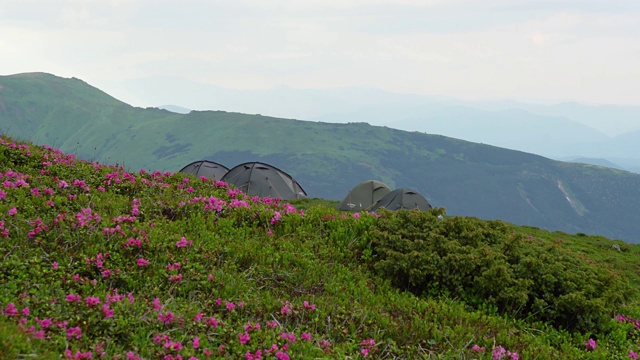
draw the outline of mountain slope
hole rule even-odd
[[[625,145],[609,140],[614,136],[639,129],[640,106],[590,105],[569,102],[554,104],[541,104],[510,100],[498,101],[466,101],[449,97],[395,93],[379,89],[363,87],[349,87],[322,89],[305,89],[284,87],[256,90],[235,90],[173,77],[149,77],[118,83],[104,84],[115,93],[122,94],[136,103],[159,105],[168,103],[179,104],[191,109],[210,110],[218,109],[251,114],[269,114],[270,116],[336,123],[361,122],[411,131],[421,131],[533,153],[560,160],[569,157],[581,157],[598,158],[604,156],[603,150],[607,151],[607,160],[618,163],[615,159],[626,158],[622,165],[625,169],[638,172],[640,159],[634,155],[640,152],[639,142]]]
[[[285,170],[298,180],[310,196],[339,200],[356,184],[367,179],[379,179],[394,187],[411,187],[424,194],[434,206],[446,208],[449,214],[481,217],[556,230],[597,234],[639,243],[640,224],[636,207],[640,200],[640,175],[591,165],[562,163],[539,156],[440,136],[373,126],[364,123],[336,124],[292,120],[217,111],[194,111],[184,115],[154,108],[144,109],[131,107],[76,79],[63,79],[44,74],[23,74],[0,78],[0,130],[16,137],[57,146],[82,158],[124,165],[129,168],[174,171],[195,160],[209,159],[231,167],[246,161],[264,161]]]

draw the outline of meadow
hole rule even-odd
[[[176,173],[153,171],[127,172],[123,167],[83,161],[54,148],[18,141],[5,136],[0,142],[0,358],[5,359],[225,359],[415,358],[441,359],[637,359],[640,331],[638,246],[582,234],[574,235],[466,217],[447,216],[446,209],[369,213],[344,213],[322,199],[289,202],[249,196],[223,183]]]

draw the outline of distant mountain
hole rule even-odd
[[[609,140],[607,136],[591,128],[576,122],[562,118],[538,115],[524,110],[514,109],[495,111],[481,110],[463,106],[437,106],[431,106],[430,111],[423,111],[420,116],[409,117],[394,121],[388,126],[409,131],[418,131],[439,134],[475,142],[485,143],[501,147],[534,153],[549,157],[553,157],[566,152],[568,148],[581,146],[588,143],[600,143]],[[373,111],[380,111],[374,107]]]
[[[474,102],[473,107],[495,110],[500,110],[518,108],[542,115],[560,117],[578,122],[597,129],[612,137],[640,129],[640,106],[622,105],[595,105],[583,104],[575,102],[564,102],[553,104],[548,104],[530,103],[514,101],[497,101],[493,102]]]
[[[533,153],[556,159],[571,157],[601,158],[618,163],[626,169],[636,171],[640,168],[640,141],[627,143],[614,141],[614,137],[640,129],[640,106],[590,105],[568,102],[553,104],[530,103],[511,100],[497,101],[465,101],[448,97],[393,93],[374,88],[360,87],[321,89],[295,89],[286,87],[258,90],[234,90],[172,77],[156,77],[128,81],[121,84],[114,83],[109,87],[116,92],[149,104],[175,103],[192,109],[232,111],[251,114],[267,114],[271,116],[337,123],[362,122],[405,130],[432,133]]]
[[[183,114],[187,114],[193,110],[182,107],[174,105],[162,105],[164,106],[159,106],[160,109],[162,109],[176,113]]]
[[[379,179],[391,187],[409,187],[421,192],[434,206],[446,208],[449,214],[471,216],[487,219],[500,219],[517,224],[576,233],[598,234],[631,242],[640,242],[640,223],[636,205],[640,202],[640,175],[599,166],[560,162],[536,155],[435,135],[405,131],[362,123],[339,124],[293,120],[218,111],[194,111],[184,115],[161,109],[132,107],[77,79],[66,79],[47,74],[36,73],[0,77],[0,129],[11,136],[60,148],[84,159],[121,164],[133,170],[140,169],[174,171],[195,160],[209,159],[231,167],[246,161],[263,161],[279,167],[296,178],[311,197],[341,199],[355,184],[368,179]],[[574,126],[574,131],[583,131],[584,136],[600,136],[595,132]],[[523,126],[520,131],[533,134],[534,130]],[[518,113],[525,120],[527,113]]]
[[[579,163],[594,165],[610,168],[621,170],[625,170],[623,167],[605,159],[578,157],[580,158],[572,158],[560,159],[563,161]]]

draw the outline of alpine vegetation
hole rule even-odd
[[[83,161],[55,149],[2,137],[0,141],[0,358],[85,359],[314,359],[318,358],[531,359],[586,359],[637,358],[640,336],[638,288],[637,246],[596,238],[555,233],[493,221],[446,216],[445,209],[343,212],[309,198],[288,203],[280,199],[248,195],[223,181],[181,173],[127,172],[123,167]]]

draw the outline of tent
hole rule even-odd
[[[367,180],[355,186],[340,203],[338,209],[345,211],[359,211],[368,210],[386,195],[391,192],[390,188],[382,182],[374,180]]]
[[[375,211],[379,208],[383,207],[389,210],[394,211],[404,209],[417,209],[426,211],[432,208],[432,207],[424,196],[416,192],[406,188],[400,188],[402,189],[397,189],[390,192],[386,195],[371,208],[371,211]]]
[[[223,176],[221,180],[240,189],[247,194],[265,197],[279,198],[285,200],[299,199],[308,196],[302,188],[292,177],[279,169],[267,164],[256,162],[249,162],[238,165],[230,170]]]
[[[212,180],[220,180],[227,173],[229,169],[225,166],[218,163],[206,160],[202,160],[200,161],[192,162],[180,170],[179,169],[179,173],[192,174],[198,177],[204,176]]]

